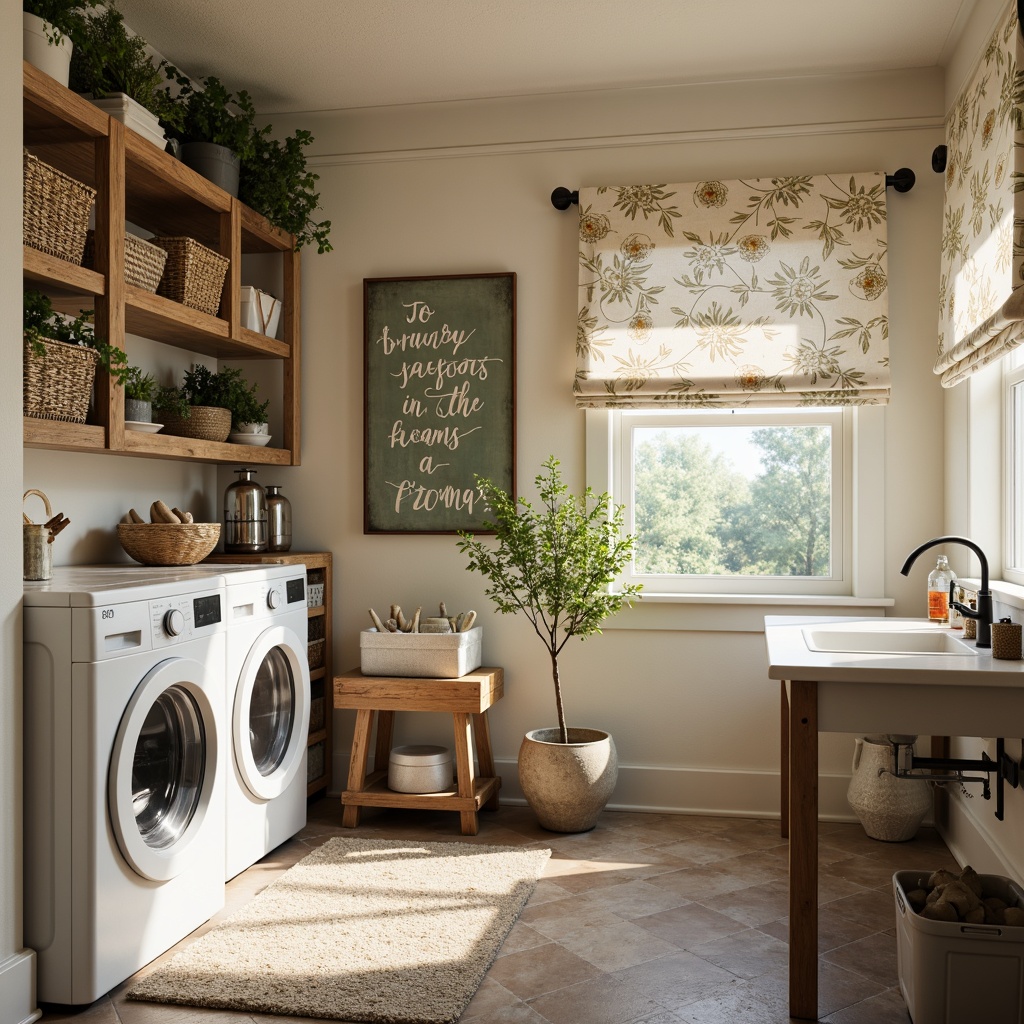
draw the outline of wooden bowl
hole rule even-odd
[[[141,564],[152,566],[176,566],[197,564],[213,551],[219,539],[221,527],[218,523],[183,523],[179,524],[161,523],[123,524],[117,526],[118,540],[127,554]]]

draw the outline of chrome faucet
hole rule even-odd
[[[987,558],[979,546],[968,538],[952,535],[948,535],[931,539],[921,545],[909,554],[900,572],[907,577],[914,562],[921,553],[930,548],[941,544],[952,543],[962,544],[972,550],[978,557],[981,567],[981,588],[977,595],[977,608],[973,609],[962,603],[952,600],[955,581],[950,586],[950,607],[954,608],[966,617],[976,619],[978,623],[976,644],[977,648],[991,648],[991,625],[993,618],[993,600],[989,585],[989,570]]]

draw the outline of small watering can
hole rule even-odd
[[[23,579],[36,581],[52,579],[52,541],[71,522],[61,513],[53,515],[50,502],[45,493],[37,489],[28,489],[23,496],[23,504],[30,495],[37,495],[43,502],[46,520],[43,524],[35,524],[23,510]]]

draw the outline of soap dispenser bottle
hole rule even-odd
[[[930,621],[947,624],[949,620],[949,593],[951,584],[956,578],[948,563],[946,555],[940,555],[937,559],[937,564],[928,577],[928,617]]]

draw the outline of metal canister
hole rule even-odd
[[[234,470],[239,475],[239,479],[227,487],[225,492],[224,519],[225,553],[256,553],[266,551],[268,538],[268,516],[266,495],[262,486],[253,479],[257,471],[246,468]]]
[[[268,541],[267,550],[273,552],[285,552],[290,549],[292,541],[292,523],[291,504],[288,498],[281,493],[281,487],[277,485],[267,485],[268,535]]]

